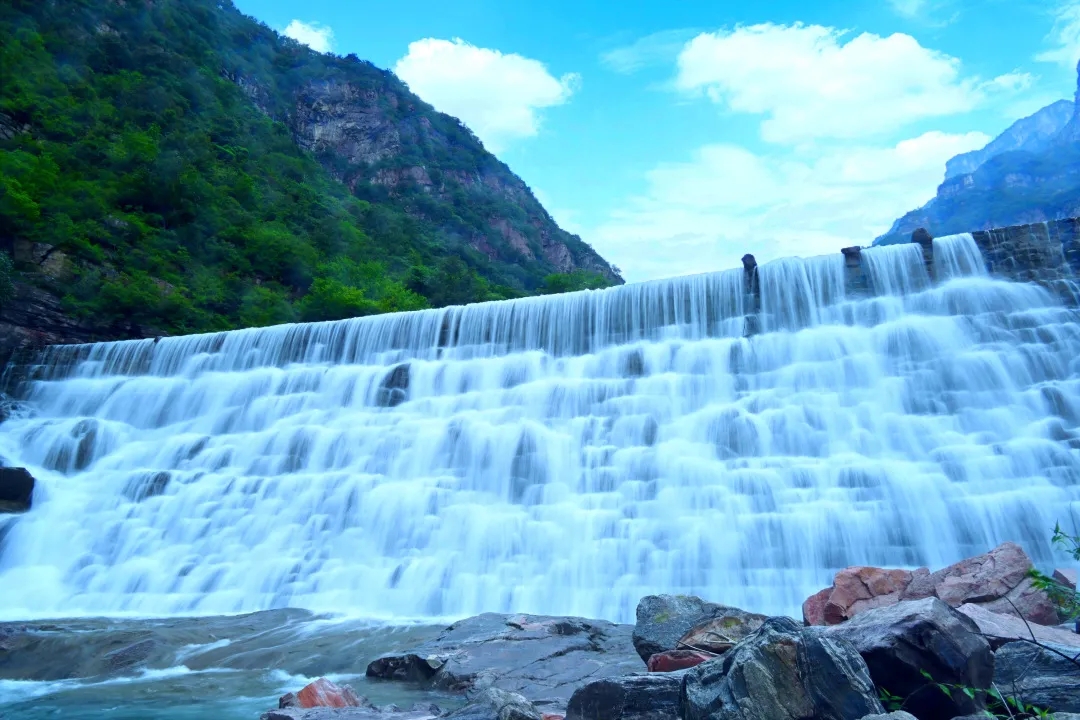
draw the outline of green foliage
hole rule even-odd
[[[413,96],[392,75],[360,61],[317,54],[240,14],[227,0],[160,0],[154,3],[114,3],[101,0],[73,0],[64,3],[12,0],[0,4],[0,221],[0,249],[18,240],[51,245],[68,254],[76,277],[61,287],[25,266],[25,277],[63,292],[70,312],[104,323],[128,321],[166,332],[190,332],[311,319],[329,319],[519,296],[540,289],[551,266],[510,256],[498,239],[512,231],[539,248],[536,218],[547,216],[527,191],[512,202],[506,192],[482,182],[462,185],[461,177],[513,177],[458,121],[435,112]],[[347,81],[358,90],[408,102],[381,102],[390,121],[415,123],[421,116],[445,143],[403,135],[401,154],[372,165],[351,165],[340,157],[317,158],[299,149],[286,126],[273,120],[295,111],[295,92],[314,79]],[[377,173],[424,166],[439,192],[417,182],[402,182],[392,190],[372,181]],[[561,236],[573,253],[592,252],[577,237]],[[479,253],[465,239],[485,236],[493,245]],[[578,278],[581,287],[597,281]]]
[[[1029,573],[1035,587],[1045,592],[1058,609],[1061,615],[1068,620],[1080,620],[1080,593],[1033,568]],[[1069,535],[1061,529],[1060,524],[1056,524],[1052,538],[1052,542],[1066,550],[1075,560],[1080,561],[1080,535]]]
[[[973,700],[980,696],[985,696],[987,709],[983,711],[984,716],[991,720],[1026,720],[1034,718],[1053,718],[1049,711],[1030,705],[1011,695],[1005,695],[993,684],[987,691],[957,684],[937,682],[927,670],[920,670],[921,675],[926,679],[926,684],[912,692],[908,697],[930,690],[936,690],[952,700],[954,693],[961,693]],[[903,711],[907,702],[907,698],[896,695],[883,688],[878,687],[880,701],[887,712]]]
[[[584,270],[578,270],[570,273],[550,274],[545,277],[541,289],[541,294],[551,294],[571,292],[590,289],[601,289],[611,286],[611,282],[601,274]]]

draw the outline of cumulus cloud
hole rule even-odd
[[[792,255],[806,256],[834,252],[845,245],[865,245],[887,229],[892,219],[928,200],[941,179],[945,161],[954,155],[984,146],[991,139],[983,133],[950,134],[934,131],[884,147],[844,147],[803,159],[797,153],[757,154],[734,144],[714,144],[699,148],[688,162],[659,164],[647,175],[648,191],[627,203],[586,237],[602,255],[622,266],[629,281],[737,267],[742,254],[750,251],[761,261]]]
[[[868,32],[850,38],[841,30],[815,25],[779,25],[768,23],[697,35],[679,54],[676,87],[684,92],[702,94],[732,111],[762,115],[761,137],[770,142],[796,144],[825,138],[854,139],[891,133],[915,121],[969,111],[981,104],[989,95],[1012,91],[1023,76],[1012,74],[986,82],[960,76],[960,60],[922,46],[912,36],[897,33],[885,38]]]
[[[394,71],[415,93],[441,111],[460,118],[492,151],[502,150],[513,140],[536,135],[541,122],[540,112],[545,108],[566,103],[580,83],[579,76],[572,73],[555,78],[541,62],[515,54],[474,46],[460,39],[448,40],[428,38],[410,44],[407,54],[396,63]]]
[[[1036,56],[1037,60],[1056,63],[1072,70],[1080,59],[1080,2],[1063,2],[1057,9],[1053,28],[1047,39],[1049,48]]]
[[[308,46],[315,51],[323,53],[330,52],[333,46],[334,34],[330,27],[316,23],[306,23],[294,18],[283,31],[284,35]]]

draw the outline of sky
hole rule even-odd
[[[758,0],[752,1],[660,0],[401,0],[391,3],[354,0],[234,0],[240,10],[319,51],[357,55],[394,72],[433,107],[458,117],[530,187],[560,225],[582,237],[633,281],[731,268],[749,251],[761,262],[784,256],[825,254],[850,245],[867,245],[899,216],[932,198],[950,157],[982,146],[1016,120],[1056,100],[1074,97],[1080,53],[1080,0]]]

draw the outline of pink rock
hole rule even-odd
[[[809,625],[833,625],[841,623],[869,609],[891,605],[903,600],[913,600],[936,597],[954,607],[969,603],[985,605],[992,612],[1017,615],[1035,623],[1053,625],[1059,622],[1057,610],[1043,593],[1035,589],[1027,575],[1033,564],[1020,546],[1010,542],[998,546],[988,553],[970,558],[932,573],[924,567],[913,572],[866,567],[849,567],[837,573],[832,586],[807,599],[803,605],[804,622]]]
[[[1015,616],[992,612],[984,606],[969,603],[960,606],[957,610],[973,620],[991,645],[995,649],[1008,642],[1015,640],[1031,640],[1033,634],[1036,641],[1080,648],[1080,635],[1059,628],[1047,627],[1033,623],[1025,624],[1023,620]]]
[[[320,678],[305,686],[297,695],[298,706],[302,708],[325,707],[361,707],[361,702],[351,687],[347,686],[342,687],[324,678]]]
[[[715,657],[712,655],[690,650],[673,650],[654,654],[648,659],[647,666],[649,672],[671,672],[696,666]]]
[[[804,624],[808,626],[821,625],[826,625],[825,616],[825,608],[833,589],[830,587],[822,590],[806,599],[802,606]]]
[[[563,715],[548,713],[542,713],[542,720],[565,720],[565,716]]]
[[[1074,569],[1056,569],[1053,574],[1053,579],[1075,591],[1077,589],[1078,579],[1078,570]]]

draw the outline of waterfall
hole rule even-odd
[[[842,256],[780,260],[758,267],[759,304],[742,269],[563,295],[332,322],[47,349],[18,392],[28,412],[0,425],[0,453],[40,478],[33,509],[10,524],[0,541],[0,616],[226,613],[290,606],[383,618],[458,617],[483,611],[542,612],[630,620],[639,597],[652,592],[688,593],[762,612],[798,614],[799,603],[847,565],[941,566],[1008,540],[1020,541],[1037,562],[1051,562],[1050,529],[1080,515],[1080,333],[1077,314],[1040,286],[989,278],[970,234],[935,240],[935,285],[917,245],[886,246],[861,252],[870,295],[846,295]]]

